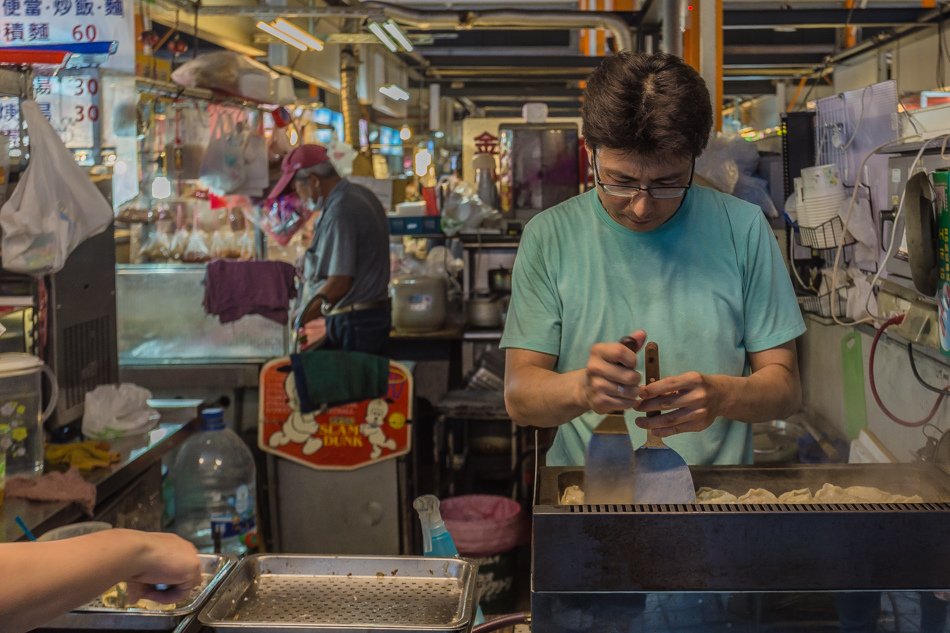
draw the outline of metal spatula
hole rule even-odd
[[[584,479],[585,504],[628,504],[633,502],[633,477],[634,455],[633,447],[622,411],[608,414],[594,430],[587,448]],[[620,341],[634,352],[638,352],[638,343],[634,338],[626,337]]]
[[[673,503],[695,503],[695,490],[689,467],[681,456],[665,444],[661,438],[648,429],[646,443],[635,451],[632,473],[633,483],[633,503],[644,504]],[[646,383],[649,384],[659,379],[660,374],[658,345],[652,342],[647,344],[644,351]],[[648,418],[661,414],[655,411],[646,413]]]

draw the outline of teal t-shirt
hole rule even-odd
[[[641,327],[659,347],[662,377],[692,372],[738,376],[749,374],[748,353],[774,348],[798,337],[806,330],[790,280],[772,231],[758,206],[694,184],[677,213],[662,226],[645,234],[632,231],[615,222],[604,210],[594,189],[539,214],[526,225],[513,270],[513,288],[501,347],[526,349],[557,356],[555,371],[564,372],[585,368],[593,343],[615,341]],[[751,425],[720,418],[702,432],[679,434],[665,440],[691,464],[739,464],[753,461]],[[590,411],[561,426],[547,458],[548,465],[583,465],[591,432],[604,416]],[[646,432],[632,423],[641,413],[629,410],[626,415],[635,447],[646,440]]]

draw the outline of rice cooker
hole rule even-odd
[[[419,333],[436,331],[442,328],[446,320],[447,312],[447,285],[445,277],[433,276],[405,276],[394,279],[391,284],[392,304],[392,321],[395,329],[402,332]]]

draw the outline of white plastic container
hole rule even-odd
[[[58,384],[52,372],[38,357],[23,353],[0,353],[0,431],[8,431],[9,435],[4,438],[6,455],[6,477],[42,475],[44,460],[44,438],[43,425],[55,408],[58,396]],[[43,408],[42,379],[45,374],[50,386],[49,400],[47,406]]]
[[[88,521],[65,525],[48,531],[37,539],[39,541],[50,541],[61,540],[85,535],[96,532],[108,530],[113,528],[112,524],[106,522],[94,521]]]

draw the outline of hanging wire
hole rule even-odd
[[[878,391],[875,374],[875,363],[877,347],[882,336],[889,327],[901,324],[904,319],[904,315],[898,315],[887,320],[881,327],[877,329],[873,338],[869,355],[868,374],[869,383],[874,400],[883,413],[890,419],[901,426],[914,428],[925,426],[933,419],[943,401],[945,394],[940,392],[927,415],[920,420],[910,421],[904,419],[891,412],[884,403]]]
[[[923,379],[916,365],[913,347],[913,343],[909,341],[907,344],[907,348],[909,360],[914,377],[922,386],[928,390],[943,395],[941,396],[950,395],[950,389],[935,387]]]

